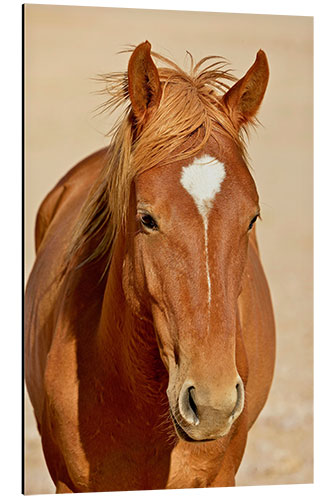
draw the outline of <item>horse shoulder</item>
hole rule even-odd
[[[60,272],[62,268],[66,245],[77,214],[92,184],[102,167],[106,150],[101,150],[82,161],[66,174],[44,200],[38,212],[36,224],[36,236],[37,256],[26,286],[25,315],[25,366],[27,387],[34,409],[39,425],[42,417],[45,393],[44,380],[47,358],[55,332],[61,288]]]
[[[51,297],[55,309],[54,318],[44,325],[40,325],[39,342],[43,342],[43,336],[48,334],[45,328],[49,329],[50,342],[43,363],[43,369],[41,373],[42,382],[39,388],[39,399],[36,405],[39,409],[40,432],[42,436],[43,450],[52,477],[59,490],[59,483],[64,485],[71,490],[83,492],[90,491],[90,465],[86,456],[85,443],[91,439],[91,415],[96,415],[97,407],[94,368],[88,339],[93,337],[96,327],[91,318],[90,307],[83,307],[77,300],[78,291],[75,281],[68,276],[61,285],[55,297]],[[90,432],[90,436],[83,435],[82,431],[87,425]],[[93,408],[93,411],[87,411],[86,399]],[[82,399],[82,385],[84,394],[85,403]],[[36,391],[37,382],[33,387]],[[95,429],[98,424],[96,418]],[[85,348],[84,353],[82,343]]]
[[[51,474],[56,484],[61,481],[74,491],[89,491],[89,465],[81,442],[79,426],[80,419],[79,410],[80,406],[76,340],[70,336],[69,325],[60,317],[47,358],[44,377],[45,395],[41,428],[44,454]]]

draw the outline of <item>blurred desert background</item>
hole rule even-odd
[[[25,232],[26,236],[25,269],[27,279],[34,261],[34,222],[39,205],[47,193],[67,170],[90,153],[108,144],[107,134],[114,118],[107,115],[95,116],[94,110],[104,99],[95,92],[102,88],[93,80],[97,75],[126,68],[129,55],[117,53],[130,44],[137,44],[147,39],[151,42],[153,49],[173,59],[182,67],[186,62],[186,51],[190,51],[196,61],[207,55],[220,55],[226,58],[237,77],[241,77],[252,64],[259,49],[265,50],[269,59],[271,73],[269,85],[259,116],[262,125],[250,135],[249,149],[251,162],[261,201],[262,220],[256,225],[262,258],[270,286],[275,312],[277,332],[277,355],[275,376],[268,402],[250,433],[244,458],[236,479],[238,485],[270,485],[313,482],[313,156],[313,18],[306,17],[254,15],[84,7],[25,5]],[[25,494],[54,493],[55,489],[45,465],[30,403],[26,396],[25,413]]]

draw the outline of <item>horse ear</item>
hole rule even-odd
[[[128,70],[128,89],[133,111],[137,121],[142,123],[150,112],[158,106],[162,93],[161,86],[157,69],[151,57],[151,44],[147,41],[137,46],[133,52],[129,61]]]
[[[242,78],[235,84],[230,89],[222,98],[222,103],[227,109],[233,122],[237,128],[249,121],[255,116],[263,99],[267,86],[269,75],[269,70],[268,61],[265,53],[263,50],[259,50],[254,63],[243,78]]]

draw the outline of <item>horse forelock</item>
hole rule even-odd
[[[185,160],[198,154],[204,147],[210,137],[218,138],[220,134],[233,138],[245,160],[247,155],[242,133],[235,127],[223,106],[221,98],[229,88],[229,83],[237,80],[226,67],[226,62],[223,58],[215,56],[205,57],[194,66],[193,57],[189,54],[191,66],[189,72],[185,72],[172,61],[157,53],[152,53],[153,58],[167,65],[158,68],[162,89],[162,96],[159,106],[137,136],[134,135],[131,109],[128,90],[127,72],[110,73],[99,78],[106,84],[103,92],[109,97],[99,109],[113,112],[121,106],[125,109],[110,132],[111,142],[105,164],[80,213],[69,249],[68,262],[84,247],[87,242],[99,234],[97,245],[89,255],[83,258],[85,263],[107,255],[109,265],[112,258],[114,244],[119,230],[125,226],[129,204],[131,184],[135,178],[145,171],[164,164]]]

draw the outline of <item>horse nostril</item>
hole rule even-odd
[[[243,384],[241,383],[237,383],[235,387],[236,389],[237,394],[237,398],[236,403],[233,410],[231,414],[231,417],[234,418],[235,414],[242,408],[244,403],[243,388]]]
[[[191,387],[189,387],[188,391],[189,405],[191,409],[198,421],[199,421],[197,407],[194,400],[194,395],[195,389],[192,385]]]
[[[198,425],[199,421],[197,407],[195,401],[195,390],[194,386],[187,387],[189,388],[184,387],[181,393],[179,400],[179,407],[180,413],[183,418],[188,424],[193,425]]]

